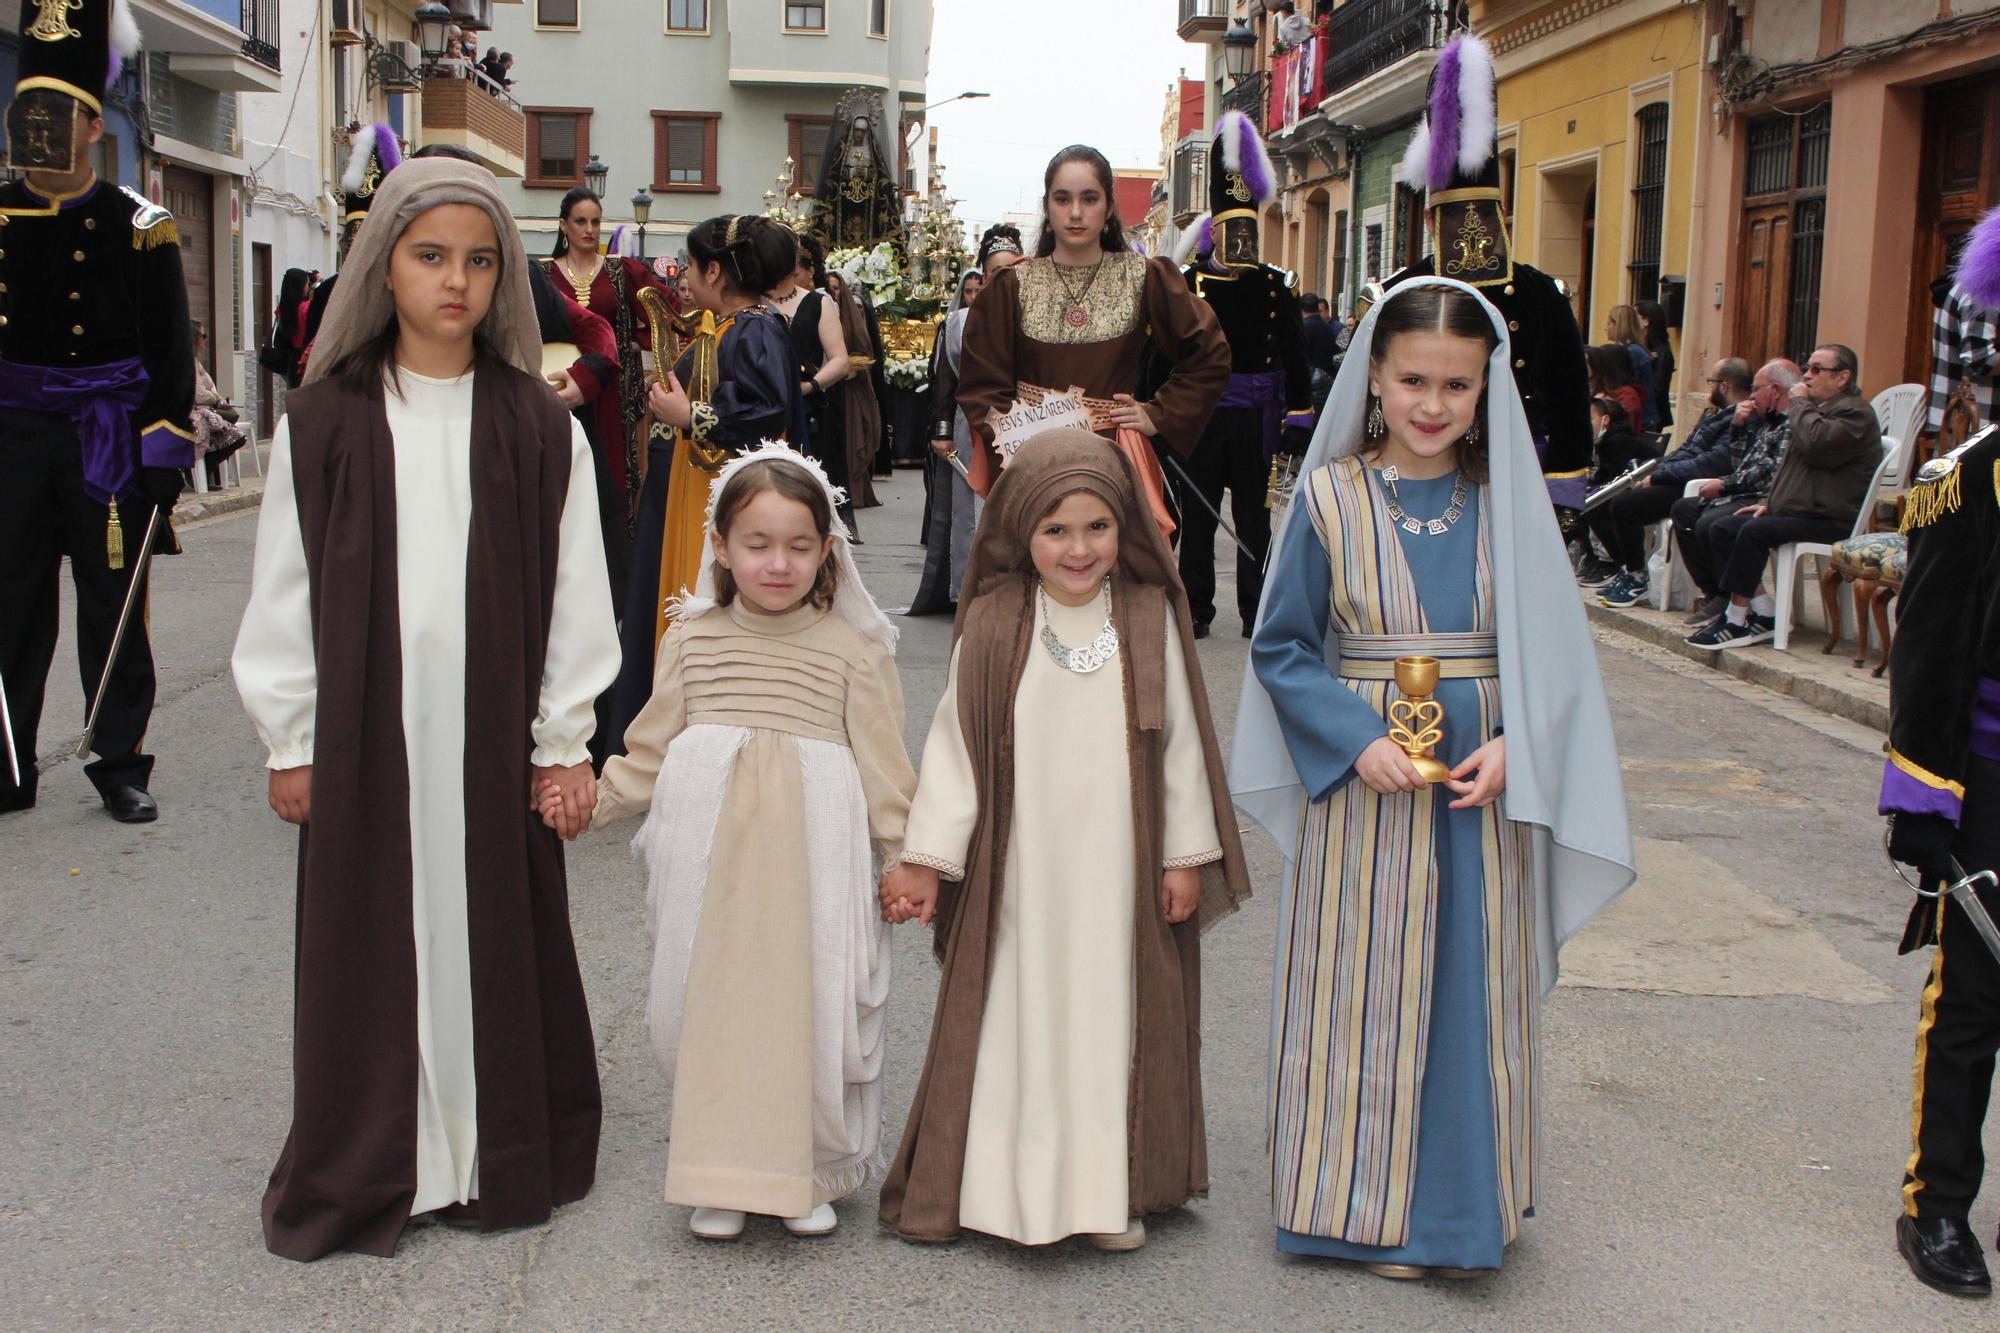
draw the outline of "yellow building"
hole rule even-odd
[[[1703,10],[1682,0],[1471,0],[1471,22],[1494,51],[1503,195],[1517,255],[1566,283],[1588,342],[1604,342],[1606,314],[1615,305],[1658,299],[1678,330],[1685,295],[1703,118]],[[1701,369],[1682,366],[1676,372],[1674,415],[1683,434],[1705,397]]]

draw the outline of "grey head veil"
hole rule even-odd
[[[1299,473],[1301,486],[1314,470],[1361,449],[1369,400],[1369,367],[1378,315],[1388,304],[1428,285],[1451,286],[1478,298],[1499,339],[1487,367],[1488,516],[1507,774],[1501,805],[1506,818],[1533,826],[1535,934],[1543,988],[1554,987],[1559,947],[1635,880],[1636,867],[1609,708],[1584,612],[1547,495],[1515,381],[1505,319],[1470,286],[1444,278],[1420,278],[1398,285],[1359,322]],[[1233,802],[1276,841],[1285,857],[1289,884],[1306,797],[1283,738],[1272,701],[1252,669],[1245,668],[1228,772]],[[1311,521],[1295,501],[1275,528],[1269,549],[1280,552],[1292,523]]]
[[[343,266],[319,334],[315,341],[305,382],[315,383],[382,332],[396,313],[387,283],[392,247],[416,217],[439,205],[466,204],[482,208],[492,219],[501,253],[500,272],[491,307],[480,326],[482,341],[508,363],[539,378],[541,367],[541,339],[521,240],[491,172],[474,164],[441,157],[407,160],[383,178],[365,222]]]

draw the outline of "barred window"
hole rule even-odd
[[[1669,118],[1669,106],[1663,102],[1642,107],[1636,116],[1637,170],[1632,193],[1633,232],[1629,269],[1631,301],[1658,300],[1662,247],[1663,213]]]

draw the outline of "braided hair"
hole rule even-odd
[[[785,224],[761,215],[739,214],[713,217],[697,225],[687,236],[688,254],[698,266],[720,263],[725,282],[742,294],[755,295],[771,290],[798,266],[799,244],[795,233]]]

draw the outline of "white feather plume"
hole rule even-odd
[[[1176,267],[1185,266],[1192,258],[1197,247],[1203,224],[1208,221],[1211,215],[1207,213],[1203,213],[1188,224],[1182,231],[1176,242],[1173,258]]]
[[[349,157],[341,179],[342,190],[349,194],[358,191],[364,182],[369,164],[374,154],[377,130],[375,124],[371,123],[362,126],[354,132],[351,140]]]
[[[1413,132],[1397,170],[1397,179],[1411,190],[1424,191],[1428,189],[1428,167],[1431,137],[1427,115]]]
[[[128,60],[141,49],[142,37],[127,0],[114,0],[110,17],[110,39],[113,53]]]
[[[1462,175],[1475,176],[1485,168],[1494,150],[1497,130],[1496,88],[1492,52],[1484,40],[1472,37],[1462,42],[1459,87],[1461,121],[1458,152],[1458,167]]]

